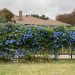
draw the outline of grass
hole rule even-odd
[[[27,63],[29,64],[25,63],[26,64],[22,63],[11,63],[7,64],[9,63],[6,64],[2,64],[4,63],[0,64],[0,75],[75,75],[75,60],[70,61],[72,60],[65,61],[61,60],[63,61],[53,61],[49,63]]]

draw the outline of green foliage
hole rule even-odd
[[[48,20],[49,18],[44,15],[40,16],[40,19]]]
[[[4,8],[5,9],[0,10],[0,15],[5,18],[6,22],[9,21],[11,21],[14,16],[14,14],[10,11],[8,9]]]
[[[4,16],[0,16],[0,23],[4,23],[6,20]]]
[[[27,15],[25,16],[30,16],[35,17],[40,19],[47,20],[50,18],[48,17],[47,17],[44,15],[39,16],[38,14],[30,14],[32,15]]]
[[[13,23],[7,22],[9,23],[0,23],[0,57],[4,57],[9,60],[14,60],[15,58],[19,59],[26,58],[28,60],[32,60],[37,58],[35,58],[36,54],[38,58],[38,55],[40,55],[39,59],[40,58],[42,54],[44,58],[46,61],[47,56],[48,57],[47,55],[53,54],[56,59],[58,54],[62,49],[62,47],[66,48],[70,48],[69,47],[73,50],[74,50],[75,42],[75,30],[71,30],[71,29],[69,30],[68,28],[64,27],[60,26],[62,27],[54,27],[53,29],[51,28],[40,26],[34,26],[28,25],[26,26],[25,24],[25,26]]]

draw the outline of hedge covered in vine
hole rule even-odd
[[[55,59],[57,57],[58,53],[62,48],[62,47],[67,48],[69,48],[70,46],[71,50],[74,50],[75,46],[75,30],[67,28],[68,27],[61,27],[63,26],[56,27],[50,28],[52,27],[36,26],[27,25],[22,25],[11,23],[1,23],[0,26],[0,58],[6,58],[12,61],[13,60],[15,59],[13,58],[20,58],[25,57],[25,56],[30,54],[33,55],[45,53],[48,52],[46,53],[55,55]]]

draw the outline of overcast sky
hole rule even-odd
[[[75,0],[0,0],[0,9],[3,8],[7,8],[11,10],[11,11],[17,15],[18,15],[18,11],[21,10],[23,11],[23,15],[30,14],[37,14],[41,15],[44,14],[49,17],[53,19],[55,19],[55,16],[60,13],[65,13],[63,12],[67,13],[68,11],[68,13],[75,9]]]

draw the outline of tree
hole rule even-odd
[[[12,21],[12,19],[14,16],[14,14],[9,10],[5,8],[0,11],[0,15],[5,17],[6,21]]]
[[[49,18],[44,15],[40,16],[40,19],[48,20]]]
[[[50,19],[44,15],[40,16],[37,14],[30,14],[32,15],[27,15],[25,16],[30,16],[34,17],[45,20],[46,20]]]

